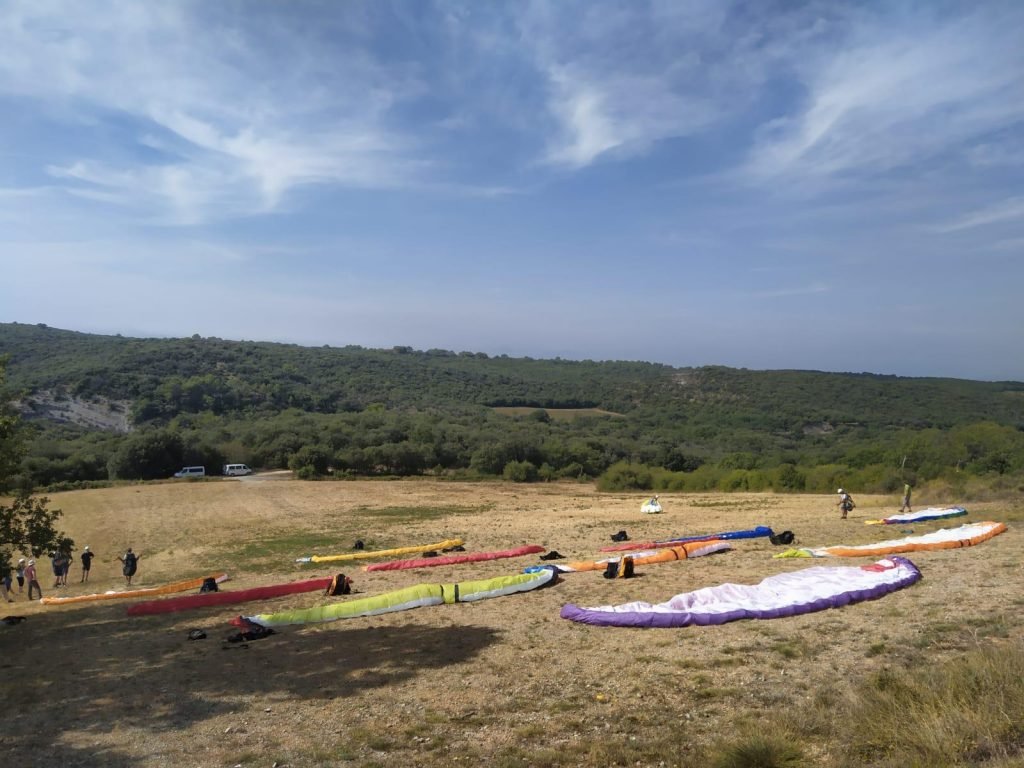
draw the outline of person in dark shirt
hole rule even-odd
[[[133,552],[129,547],[123,556],[117,558],[123,563],[123,573],[129,586],[131,585],[133,576],[137,573],[137,563],[140,556]]]
[[[58,551],[50,554],[53,575],[54,573],[54,588],[60,587],[62,583],[62,579],[64,564],[64,554]]]
[[[85,546],[81,555],[82,569],[82,576],[80,583],[88,582],[91,566],[91,562],[94,555],[90,550],[89,546]]]
[[[11,593],[13,581],[12,574],[12,570],[10,566],[5,564],[0,572],[0,596],[8,602],[14,602]]]

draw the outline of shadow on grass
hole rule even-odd
[[[121,767],[144,756],[97,751],[116,730],[119,744],[126,729],[155,733],[182,731],[211,718],[296,699],[342,699],[370,689],[381,689],[413,678],[422,671],[467,663],[500,638],[498,630],[476,626],[366,625],[367,618],[346,626],[345,620],[317,627],[283,627],[272,636],[243,645],[224,642],[234,631],[223,612],[188,619],[159,617],[125,619],[122,606],[93,606],[86,610],[41,613],[14,627],[4,628],[0,640],[6,652],[0,665],[0,697],[10,705],[0,736],[6,764]],[[188,641],[188,627],[203,627],[208,639]],[[79,750],[83,741],[97,746],[97,750]]]

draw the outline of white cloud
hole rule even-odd
[[[976,210],[964,215],[948,224],[935,228],[934,231],[941,233],[950,233],[1003,222],[1017,220],[1024,220],[1024,197],[1013,197],[1001,201],[985,208]]]
[[[388,125],[388,110],[401,95],[419,87],[400,67],[382,68],[358,50],[332,47],[298,23],[247,27],[247,17],[221,18],[217,9],[203,3],[141,4],[114,1],[97,8],[56,3],[12,2],[0,9],[0,93],[44,104],[53,118],[94,137],[94,145],[69,163],[51,163],[53,177],[77,181],[74,193],[154,211],[164,220],[190,224],[219,215],[278,209],[288,191],[298,186],[325,182],[356,187],[387,187],[415,181],[424,164],[412,159],[413,135],[397,136]],[[140,162],[125,145],[106,145],[96,125],[126,125],[136,146],[160,149],[163,159]]]
[[[609,154],[622,158],[647,151],[659,140],[694,134],[714,122],[728,106],[709,93],[711,68],[701,57],[702,48],[715,49],[720,43],[719,26],[728,11],[728,3],[656,4],[652,6],[540,2],[531,4],[517,20],[525,54],[546,87],[546,115],[537,116],[539,124],[549,127],[544,160],[550,164],[578,170]]]
[[[793,63],[807,90],[802,111],[780,117],[765,125],[745,171],[754,179],[772,180],[782,176],[802,177],[870,173],[911,165],[951,150],[958,150],[965,140],[983,136],[1024,120],[1024,53],[1015,34],[1022,20],[1020,13],[1010,13],[1011,18],[981,13],[936,22],[924,14],[900,25],[887,18],[862,17],[841,33],[839,42],[831,38],[803,51]]]

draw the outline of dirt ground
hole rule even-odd
[[[942,658],[989,637],[1020,639],[1023,571],[1019,510],[1009,503],[968,504],[968,518],[909,526],[865,526],[863,520],[897,513],[898,499],[861,497],[850,520],[839,521],[833,496],[755,494],[662,494],[663,515],[642,515],[643,494],[599,494],[588,485],[468,484],[428,480],[312,482],[251,479],[184,481],[54,494],[67,534],[96,553],[89,585],[81,585],[78,555],[66,589],[53,590],[46,557],[39,563],[44,595],[73,595],[125,588],[115,556],[131,545],[141,556],[136,586],[144,588],[224,569],[231,575],[225,590],[348,573],[359,595],[371,595],[423,582],[453,582],[516,573],[537,557],[367,574],[356,564],[299,565],[297,556],[348,552],[358,538],[370,549],[430,543],[460,536],[470,552],[537,544],[575,559],[595,559],[621,528],[635,541],[763,526],[794,531],[803,546],[863,543],[987,519],[1010,521],[1010,531],[978,547],[909,555],[925,576],[917,585],[871,602],[799,617],[672,630],[594,628],[558,618],[563,604],[598,605],[642,599],[660,603],[675,594],[726,582],[755,583],[770,575],[820,565],[862,565],[867,559],[772,559],[778,550],[765,539],[737,540],[729,553],[640,568],[634,580],[605,580],[599,572],[567,574],[552,588],[495,599],[280,630],[273,636],[244,645],[224,643],[232,616],[311,606],[338,599],[311,593],[255,603],[140,618],[126,617],[127,599],[53,607],[28,602],[22,594],[5,609],[27,621],[0,628],[0,695],[4,701],[0,745],[5,766],[179,766],[588,765],[616,754],[627,765],[674,765],[652,746],[670,731],[681,760],[768,713],[813,705],[823,690],[842,688],[887,665],[901,665],[922,654]],[[192,628],[206,630],[207,640],[187,640]],[[918,507],[957,499],[921,499]]]

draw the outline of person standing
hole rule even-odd
[[[841,516],[840,519],[847,519],[848,513],[855,508],[855,504],[853,501],[851,496],[843,489],[839,488],[837,492],[839,496],[837,504],[841,512]]]
[[[140,556],[133,552],[129,547],[123,556],[117,558],[123,563],[123,575],[125,576],[127,585],[131,585],[133,578],[137,571],[137,564]]]
[[[61,551],[62,561],[61,585],[67,588],[67,580],[72,562],[73,562],[73,555],[70,548]]]
[[[91,562],[94,555],[90,550],[89,546],[85,546],[81,555],[82,571],[82,576],[80,583],[88,582],[91,566]]]
[[[32,601],[33,589],[38,590],[40,600],[43,596],[36,569],[36,564],[34,559],[29,559],[25,568],[24,575],[28,585],[28,599]]]
[[[903,495],[900,512],[911,512],[911,496],[912,488],[909,483],[905,483],[903,491]]]
[[[19,594],[23,594],[23,589],[25,582],[25,565],[26,561],[24,557],[19,558],[15,573],[19,588]]]
[[[0,596],[8,602],[15,602],[11,596],[12,582],[13,584],[12,574],[12,570],[5,558],[4,564],[0,573]]]
[[[63,555],[59,551],[55,551],[50,554],[52,568],[54,576],[54,583],[53,587],[57,588],[61,586],[61,581],[63,570]]]

